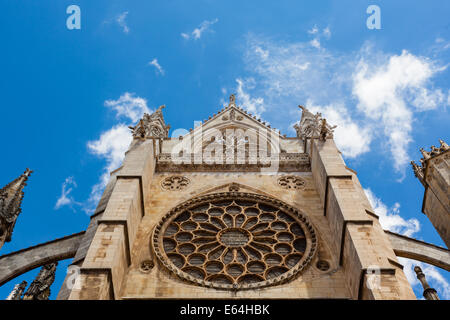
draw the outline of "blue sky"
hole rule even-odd
[[[446,1],[257,1],[189,1],[39,1],[24,0],[20,2],[2,0],[0,27],[2,41],[0,89],[2,96],[0,127],[3,155],[1,159],[0,184],[4,185],[29,167],[35,171],[26,187],[22,213],[17,222],[12,241],[1,249],[2,254],[83,230],[104,184],[105,173],[118,167],[130,138],[126,126],[135,123],[142,113],[165,103],[164,116],[173,129],[194,127],[194,120],[203,120],[221,108],[231,93],[236,93],[238,104],[261,117],[289,136],[295,136],[292,125],[300,119],[299,104],[323,113],[330,123],[338,125],[335,137],[349,167],[355,169],[385,227],[442,246],[443,242],[421,211],[423,188],[413,175],[407,162],[420,159],[419,148],[438,144],[439,138],[449,141],[449,111],[450,2]],[[429,279],[443,297],[450,298],[449,273],[426,266]],[[66,8],[74,3],[81,8],[81,30],[68,30]],[[368,30],[366,8],[373,3],[381,8],[381,30]],[[31,281],[38,269],[0,287],[0,298],[6,297],[14,285],[24,279]],[[60,263],[52,295],[57,295],[69,261]],[[421,298],[421,290],[411,273],[411,262],[403,261],[417,296]]]

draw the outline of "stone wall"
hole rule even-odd
[[[423,211],[430,220],[447,246],[450,247],[450,167],[450,151],[447,151],[429,160],[425,174],[426,187],[423,204]]]
[[[121,294],[122,299],[177,298],[265,298],[269,299],[284,298],[351,298],[345,283],[343,271],[338,265],[337,255],[333,255],[328,245],[334,242],[326,219],[323,215],[323,208],[314,184],[311,173],[299,173],[295,175],[305,180],[306,184],[303,190],[287,190],[280,187],[277,182],[278,178],[287,174],[266,175],[255,173],[218,173],[187,173],[183,174],[191,181],[188,187],[182,190],[172,191],[166,190],[161,187],[161,182],[172,174],[156,174],[145,203],[146,210],[137,234],[136,239],[131,251],[131,264],[126,277],[124,289]],[[278,199],[299,209],[310,219],[316,229],[319,236],[320,250],[308,268],[297,278],[285,284],[263,289],[232,292],[202,287],[187,283],[173,275],[152,256],[152,250],[150,244],[151,234],[156,223],[172,208],[184,201],[201,194],[227,191],[231,183],[239,184],[239,191],[266,195]],[[152,259],[155,263],[155,267],[149,272],[140,270],[141,262]],[[320,271],[315,265],[319,259],[327,260],[331,265],[328,271]]]
[[[153,150],[155,140],[136,140],[128,152],[123,165],[117,175],[117,179],[84,260],[81,266],[81,287],[71,291],[70,299],[110,299],[221,298],[337,298],[360,299],[416,299],[397,259],[391,245],[370,205],[354,172],[347,168],[333,140],[320,141],[315,140],[306,144],[311,163],[311,171],[265,174],[254,172],[220,172],[218,167],[216,172],[186,172],[180,173],[158,172]],[[230,186],[238,187],[240,192],[259,194],[278,199],[299,210],[308,218],[316,231],[319,249],[308,266],[301,273],[289,281],[279,285],[251,290],[222,290],[198,286],[182,280],[160,263],[155,256],[150,242],[155,226],[168,211],[184,201],[200,195],[229,191]],[[304,180],[305,184],[300,189],[283,189],[277,179],[292,174]],[[174,175],[184,176],[183,185],[172,190],[163,187],[161,181]],[[329,268],[325,270],[318,266],[319,260],[329,263]]]

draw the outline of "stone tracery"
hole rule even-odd
[[[287,189],[303,189],[305,186],[305,182],[302,178],[295,176],[285,176],[278,179],[278,183],[282,188]]]
[[[161,183],[162,188],[167,190],[174,191],[182,190],[186,188],[190,183],[190,181],[187,177],[175,175],[176,176],[171,176],[164,179]]]
[[[270,286],[289,280],[302,271],[311,260],[316,250],[316,236],[313,228],[306,218],[297,210],[280,201],[259,195],[236,192],[227,192],[218,194],[203,196],[190,200],[170,211],[157,226],[153,238],[153,245],[157,256],[162,264],[183,279],[203,286],[226,289],[241,289]]]

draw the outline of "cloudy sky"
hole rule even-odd
[[[1,158],[0,185],[4,185],[29,167],[35,171],[28,182],[22,214],[17,222],[12,241],[1,249],[3,254],[85,229],[111,171],[118,167],[131,140],[128,126],[136,123],[144,112],[150,112],[165,103],[164,116],[173,129],[191,129],[196,121],[206,119],[221,108],[232,92],[236,94],[238,104],[262,118],[289,136],[295,136],[292,126],[300,117],[299,104],[322,113],[330,123],[337,125],[335,139],[348,165],[356,171],[383,225],[387,229],[443,246],[443,242],[421,211],[423,188],[413,175],[408,161],[420,159],[419,148],[438,144],[439,138],[449,141],[450,70],[448,64],[450,53],[450,3],[444,0],[429,2],[421,1],[260,1],[256,2],[230,1],[219,3],[212,1],[134,1],[39,1],[23,0],[20,5],[12,1],[1,3],[0,33],[2,38],[0,91],[3,99],[0,121],[3,154]],[[450,298],[449,276],[447,272],[420,264],[442,298]],[[68,29],[66,8],[74,3],[81,11],[81,29]],[[369,29],[367,7],[375,3],[380,7],[381,29]],[[411,268],[417,262],[401,259],[418,298],[422,291]],[[31,281],[38,269],[14,280],[0,288],[0,298],[6,297],[14,285],[24,279]],[[59,289],[68,264],[66,260],[60,264],[52,293],[53,298]]]

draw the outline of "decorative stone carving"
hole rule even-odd
[[[130,126],[131,131],[134,138],[164,138],[168,137],[168,133],[171,126],[165,124],[162,112],[162,110],[166,106],[162,105],[151,115],[145,113],[143,117],[136,126]]]
[[[411,166],[412,164],[414,174],[419,180],[423,185],[424,183],[424,170],[422,166],[420,165],[419,165],[413,161],[411,161]]]
[[[157,172],[193,172],[197,171],[204,172],[212,171],[231,172],[239,172],[243,171],[250,172],[258,172],[262,168],[270,166],[270,163],[265,163],[258,157],[246,156],[244,163],[238,163],[233,159],[232,163],[227,163],[225,156],[222,164],[216,163],[207,163],[202,155],[190,154],[183,155],[182,159],[182,163],[175,164],[172,155],[169,153],[163,153],[158,155],[157,167],[156,168]],[[278,153],[278,163],[279,169],[285,172],[306,172],[310,170],[310,160],[307,154],[289,153]],[[197,158],[202,160],[202,162],[193,161]]]
[[[440,145],[440,147],[438,148],[434,146],[431,146],[431,151],[429,152],[425,150],[422,148],[420,148],[420,152],[421,152],[423,157],[420,160],[420,165],[415,162],[416,161],[411,161],[411,163],[414,174],[424,186],[425,184],[424,177],[424,173],[427,166],[428,160],[432,159],[440,155],[450,149],[450,148],[443,140],[439,139]]]
[[[230,120],[234,121],[235,119],[235,111],[233,108],[230,112]]]
[[[140,265],[140,271],[144,273],[149,273],[154,266],[154,262],[151,260],[144,260]]]
[[[172,191],[176,191],[185,189],[190,183],[190,181],[187,177],[183,176],[172,176],[165,178],[161,183],[162,188],[166,190]]]
[[[235,105],[235,95],[233,94],[231,94],[229,98],[229,106],[234,105]]]
[[[187,201],[173,209],[164,216],[156,227],[152,239],[153,247],[160,262],[181,279],[197,285],[213,288],[234,290],[260,288],[280,284],[290,280],[302,271],[312,259],[317,249],[317,242],[315,232],[310,222],[296,209],[278,200],[255,194],[235,192],[227,192],[202,196]]]
[[[11,241],[12,234],[16,221],[16,220],[21,212],[21,205],[23,198],[24,194],[23,190],[26,185],[28,178],[32,172],[28,167],[23,174],[7,185],[0,190],[0,249],[4,242],[8,242]]]
[[[50,293],[50,287],[55,279],[55,275],[56,269],[58,262],[53,262],[55,263],[48,264],[42,267],[39,273],[35,279],[30,285],[24,296],[23,300],[48,300]]]
[[[320,270],[324,272],[329,270],[330,266],[329,262],[325,260],[320,260],[316,263],[316,267]]]
[[[22,281],[20,284],[16,284],[14,288],[6,300],[22,300],[22,296],[24,291],[25,291],[27,284],[27,282],[26,281]]]
[[[222,116],[222,120],[225,121],[229,120],[233,121],[237,120],[239,121],[243,120],[243,116],[239,114],[236,114],[236,113],[234,109],[231,109],[229,116],[227,115]],[[229,101],[228,108],[233,107],[237,107],[235,103],[235,95],[233,94],[231,95],[230,96]]]
[[[304,139],[309,138],[318,138],[323,141],[329,138],[333,138],[333,134],[334,130],[337,126],[331,126],[327,123],[326,119],[322,118],[321,113],[316,113],[315,115],[306,108],[300,105],[298,106],[302,111],[302,117],[300,123],[294,125],[298,138]]]
[[[278,183],[282,188],[287,189],[303,189],[305,186],[305,181],[301,178],[297,176],[283,176],[285,177],[281,177],[278,179]]]

